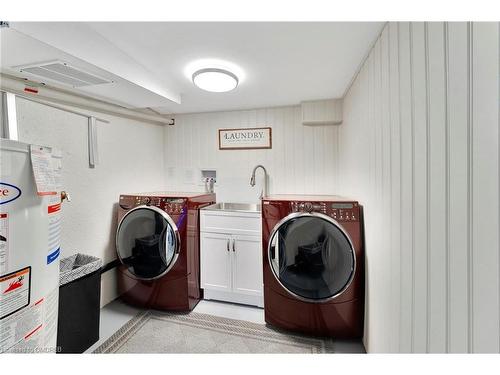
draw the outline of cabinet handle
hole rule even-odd
[[[230,240],[228,237],[227,242],[227,252],[231,251],[230,250]]]
[[[233,245],[232,248],[234,253],[236,249],[235,248],[235,242],[236,242],[234,238],[233,241]]]

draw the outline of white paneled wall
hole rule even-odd
[[[61,257],[67,257],[79,252],[99,257],[106,263],[116,259],[114,239],[117,223],[117,207],[120,194],[141,191],[162,190],[164,180],[162,127],[113,116],[102,115],[111,123],[97,123],[97,134],[99,154],[99,164],[92,170],[88,165],[87,135],[88,127],[87,118],[30,101],[17,98],[17,112],[20,141],[56,147],[63,152],[63,178],[65,189],[70,193],[72,201],[63,203],[63,223],[61,243]],[[115,271],[108,271],[102,275],[101,304],[106,304],[117,297]]]
[[[499,23],[388,23],[344,100],[344,121],[332,143],[338,145],[338,159],[330,168],[338,174],[338,192],[358,198],[365,206],[367,266],[367,303],[365,344],[369,352],[500,352],[499,217]]]
[[[257,171],[257,185],[252,188],[249,183],[253,167],[258,164],[264,165],[270,176],[270,193],[307,193],[330,194],[335,193],[336,166],[337,138],[338,127],[332,126],[311,127],[302,125],[300,105],[285,107],[241,111],[178,115],[175,126],[165,127],[165,149],[166,187],[173,190],[200,191],[204,189],[198,176],[200,168],[213,168],[217,170],[217,181],[216,192],[218,201],[255,202],[259,199],[263,178],[261,170]],[[272,127],[272,150],[218,150],[218,128],[262,127]]]

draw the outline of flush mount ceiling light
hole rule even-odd
[[[226,92],[230,91],[234,89],[238,86],[239,81],[237,76],[233,73],[227,70],[219,68],[204,68],[196,71],[192,74],[192,80],[195,85],[201,89],[212,92]]]

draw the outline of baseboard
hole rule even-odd
[[[216,300],[236,303],[249,305],[256,306],[263,308],[264,306],[263,296],[253,296],[240,294],[229,292],[216,291],[208,289],[204,289],[204,299],[209,300]]]

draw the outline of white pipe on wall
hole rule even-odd
[[[28,81],[4,74],[0,74],[0,90],[18,95],[44,104],[48,102],[83,109],[92,112],[97,112],[131,119],[161,125],[169,124],[171,121],[171,117],[165,117],[160,115],[143,113],[129,109],[88,97],[72,93],[67,91],[45,86],[37,86],[38,94],[28,94],[24,90]],[[92,116],[91,112],[86,116]]]
[[[89,164],[90,168],[95,168],[96,164],[98,164],[97,138],[96,118],[92,116],[88,118],[88,144],[89,160]]]

